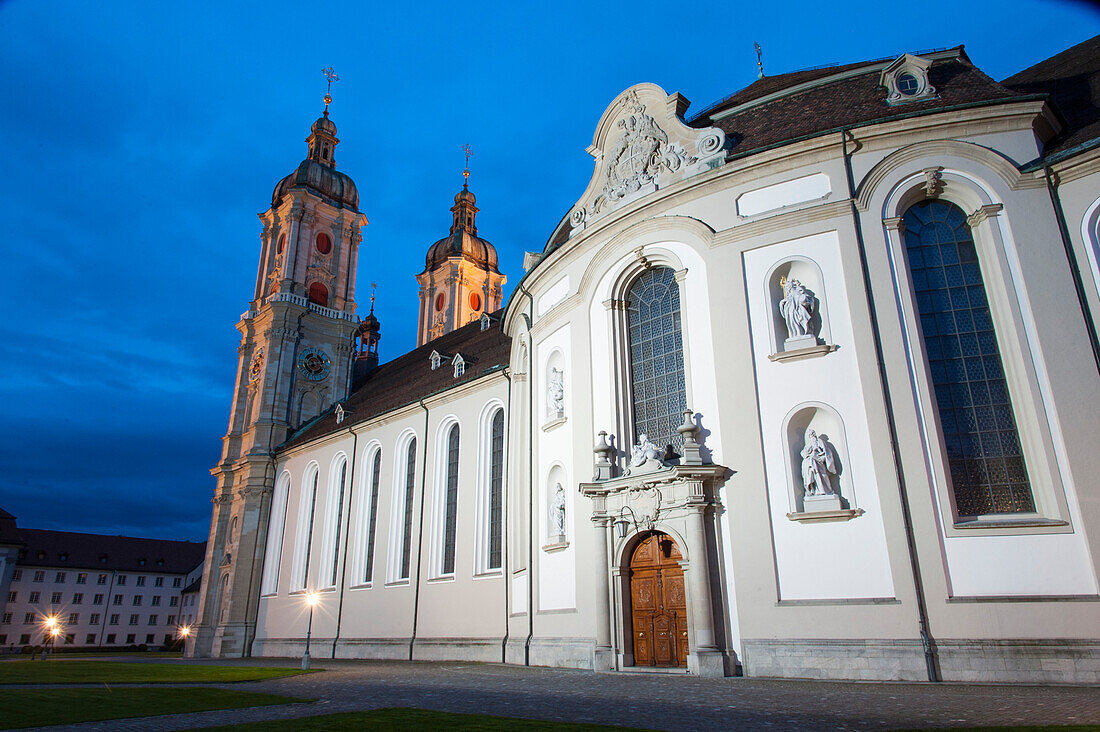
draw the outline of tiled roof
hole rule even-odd
[[[1100,36],[1096,36],[1005,79],[1001,84],[1019,92],[1049,94],[1052,104],[1064,121],[1066,127],[1044,152],[1048,155],[1068,150],[1100,138]]]
[[[18,529],[19,538],[27,545],[20,553],[19,566],[125,571],[157,573],[187,573],[204,560],[205,543],[141,538],[32,529]]]
[[[18,531],[16,524],[15,517],[2,509],[0,509],[0,545],[7,546],[17,546],[22,543],[18,535]]]
[[[337,425],[333,408],[305,426],[284,443],[282,449],[309,441],[412,403],[427,396],[461,385],[508,364],[511,340],[499,326],[499,313],[490,314],[494,324],[482,332],[480,319],[457,329],[376,368],[359,388],[342,403],[345,411],[345,423]],[[465,373],[455,379],[450,361],[459,352],[466,361]],[[435,371],[431,370],[430,359],[433,350],[445,355],[449,359]]]
[[[712,121],[713,116],[721,116],[721,109],[692,123],[697,126],[716,125],[734,142],[730,154],[736,157],[777,145],[814,136],[844,127],[853,127],[966,105],[1006,101],[1023,95],[1000,85],[971,64],[960,49],[958,53],[934,61],[929,70],[929,81],[936,90],[935,98],[894,106],[886,104],[887,90],[879,85],[880,73],[886,63],[870,65],[867,72],[830,81],[825,76],[819,85],[759,103]],[[854,64],[827,70],[835,74],[861,66]],[[808,81],[795,73],[789,83],[793,86]],[[729,109],[738,105],[728,104],[723,107]],[[748,92],[755,84],[739,94]]]

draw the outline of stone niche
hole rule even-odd
[[[549,431],[565,423],[567,417],[566,412],[567,388],[564,360],[564,356],[561,350],[555,349],[547,360],[544,372],[543,394],[545,402],[542,430]]]
[[[822,403],[808,403],[797,406],[788,416],[783,431],[789,478],[789,500],[792,511],[786,516],[793,521],[810,522],[850,520],[863,514],[863,510],[857,507],[855,490],[850,470],[850,461],[844,425],[838,413],[831,407]],[[826,471],[832,493],[818,490],[816,495],[808,494],[804,468],[809,459],[803,454],[812,430],[829,454]]]
[[[818,265],[811,259],[799,256],[784,259],[770,270],[765,285],[765,291],[770,315],[769,324],[771,339],[769,343],[769,359],[773,361],[786,361],[825,355],[837,348],[833,343],[829,321],[824,279]],[[795,282],[803,288],[805,306],[811,311],[804,333],[792,332],[782,309],[782,304],[787,294],[786,286]]]

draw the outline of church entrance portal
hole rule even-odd
[[[682,556],[674,540],[665,533],[653,533],[641,540],[633,552],[630,562],[630,589],[634,655],[635,666],[682,667],[686,665],[688,649],[687,618],[683,570],[679,564]]]

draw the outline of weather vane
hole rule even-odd
[[[758,78],[762,79],[765,76],[763,71],[762,56],[762,47],[758,42],[754,42],[754,45],[757,57],[758,73]]]
[[[466,159],[466,164],[463,172],[464,182],[464,189],[468,188],[468,180],[470,175],[469,166],[469,160],[473,155],[472,147],[468,144],[464,144],[462,148]]]
[[[332,100],[331,95],[331,87],[332,83],[339,80],[339,78],[332,66],[330,66],[321,70],[327,81],[327,89],[324,98],[325,105],[324,116],[328,117],[328,107]]]
[[[370,308],[370,313],[373,314],[375,299],[375,292],[377,285],[374,281],[371,284],[372,292],[370,298],[371,305]]]

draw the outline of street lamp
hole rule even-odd
[[[49,651],[54,649],[56,638],[61,632],[61,628],[58,620],[56,616],[50,615],[45,618],[46,633],[48,644],[44,644],[41,659],[45,660]]]
[[[180,639],[185,650],[186,643],[189,636],[191,632],[191,627],[187,625],[182,625],[178,627],[177,634],[178,639]]]
[[[305,600],[309,607],[309,618],[307,627],[306,644],[301,663],[301,669],[304,671],[310,669],[310,657],[309,650],[311,634],[313,611],[319,600],[319,594],[313,591],[306,593]]]

